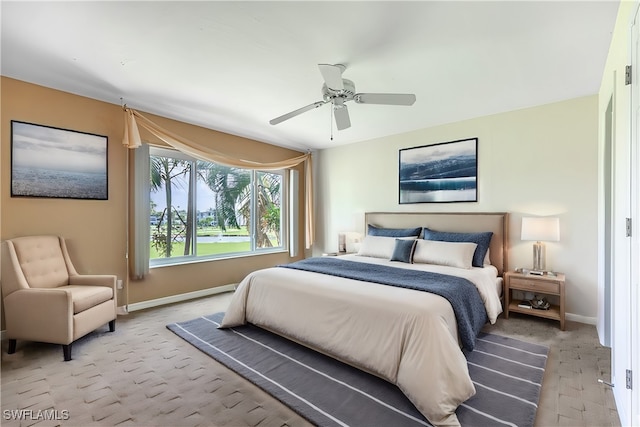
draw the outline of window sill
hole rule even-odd
[[[179,258],[161,258],[155,259],[156,263],[150,264],[149,268],[152,269],[182,265],[203,263],[208,262],[214,262],[224,260],[243,258],[284,253],[288,254],[288,250],[284,248],[277,248],[269,250],[264,250],[256,252],[231,254],[212,257],[190,258],[191,259]]]

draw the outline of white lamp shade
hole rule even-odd
[[[522,219],[521,240],[544,241],[559,241],[560,239],[559,218],[551,217],[523,217]]]

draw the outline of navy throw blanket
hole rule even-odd
[[[464,348],[471,351],[474,347],[477,335],[488,319],[487,313],[479,293],[475,285],[467,279],[443,274],[399,268],[383,265],[343,260],[333,257],[313,257],[292,263],[280,265],[278,267],[288,268],[319,273],[363,281],[429,292],[446,298],[450,303],[456,316],[459,335]]]

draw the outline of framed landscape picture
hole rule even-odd
[[[446,142],[404,149],[399,150],[399,204],[420,203],[477,202],[477,152],[478,138],[469,139]]]
[[[107,151],[108,138],[104,136],[18,121],[11,121],[11,197],[35,197],[108,200]]]

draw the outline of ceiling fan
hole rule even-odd
[[[343,64],[338,64],[332,65],[328,64],[318,64],[320,71],[324,80],[322,91],[323,100],[311,104],[270,120],[272,126],[299,115],[305,112],[319,107],[327,103],[331,103],[333,107],[334,116],[336,124],[338,130],[348,129],[351,125],[346,102],[354,100],[356,103],[363,104],[400,105],[407,106],[413,105],[416,99],[414,94],[369,93],[356,93],[354,83],[350,80],[342,78],[342,74],[346,68]]]

